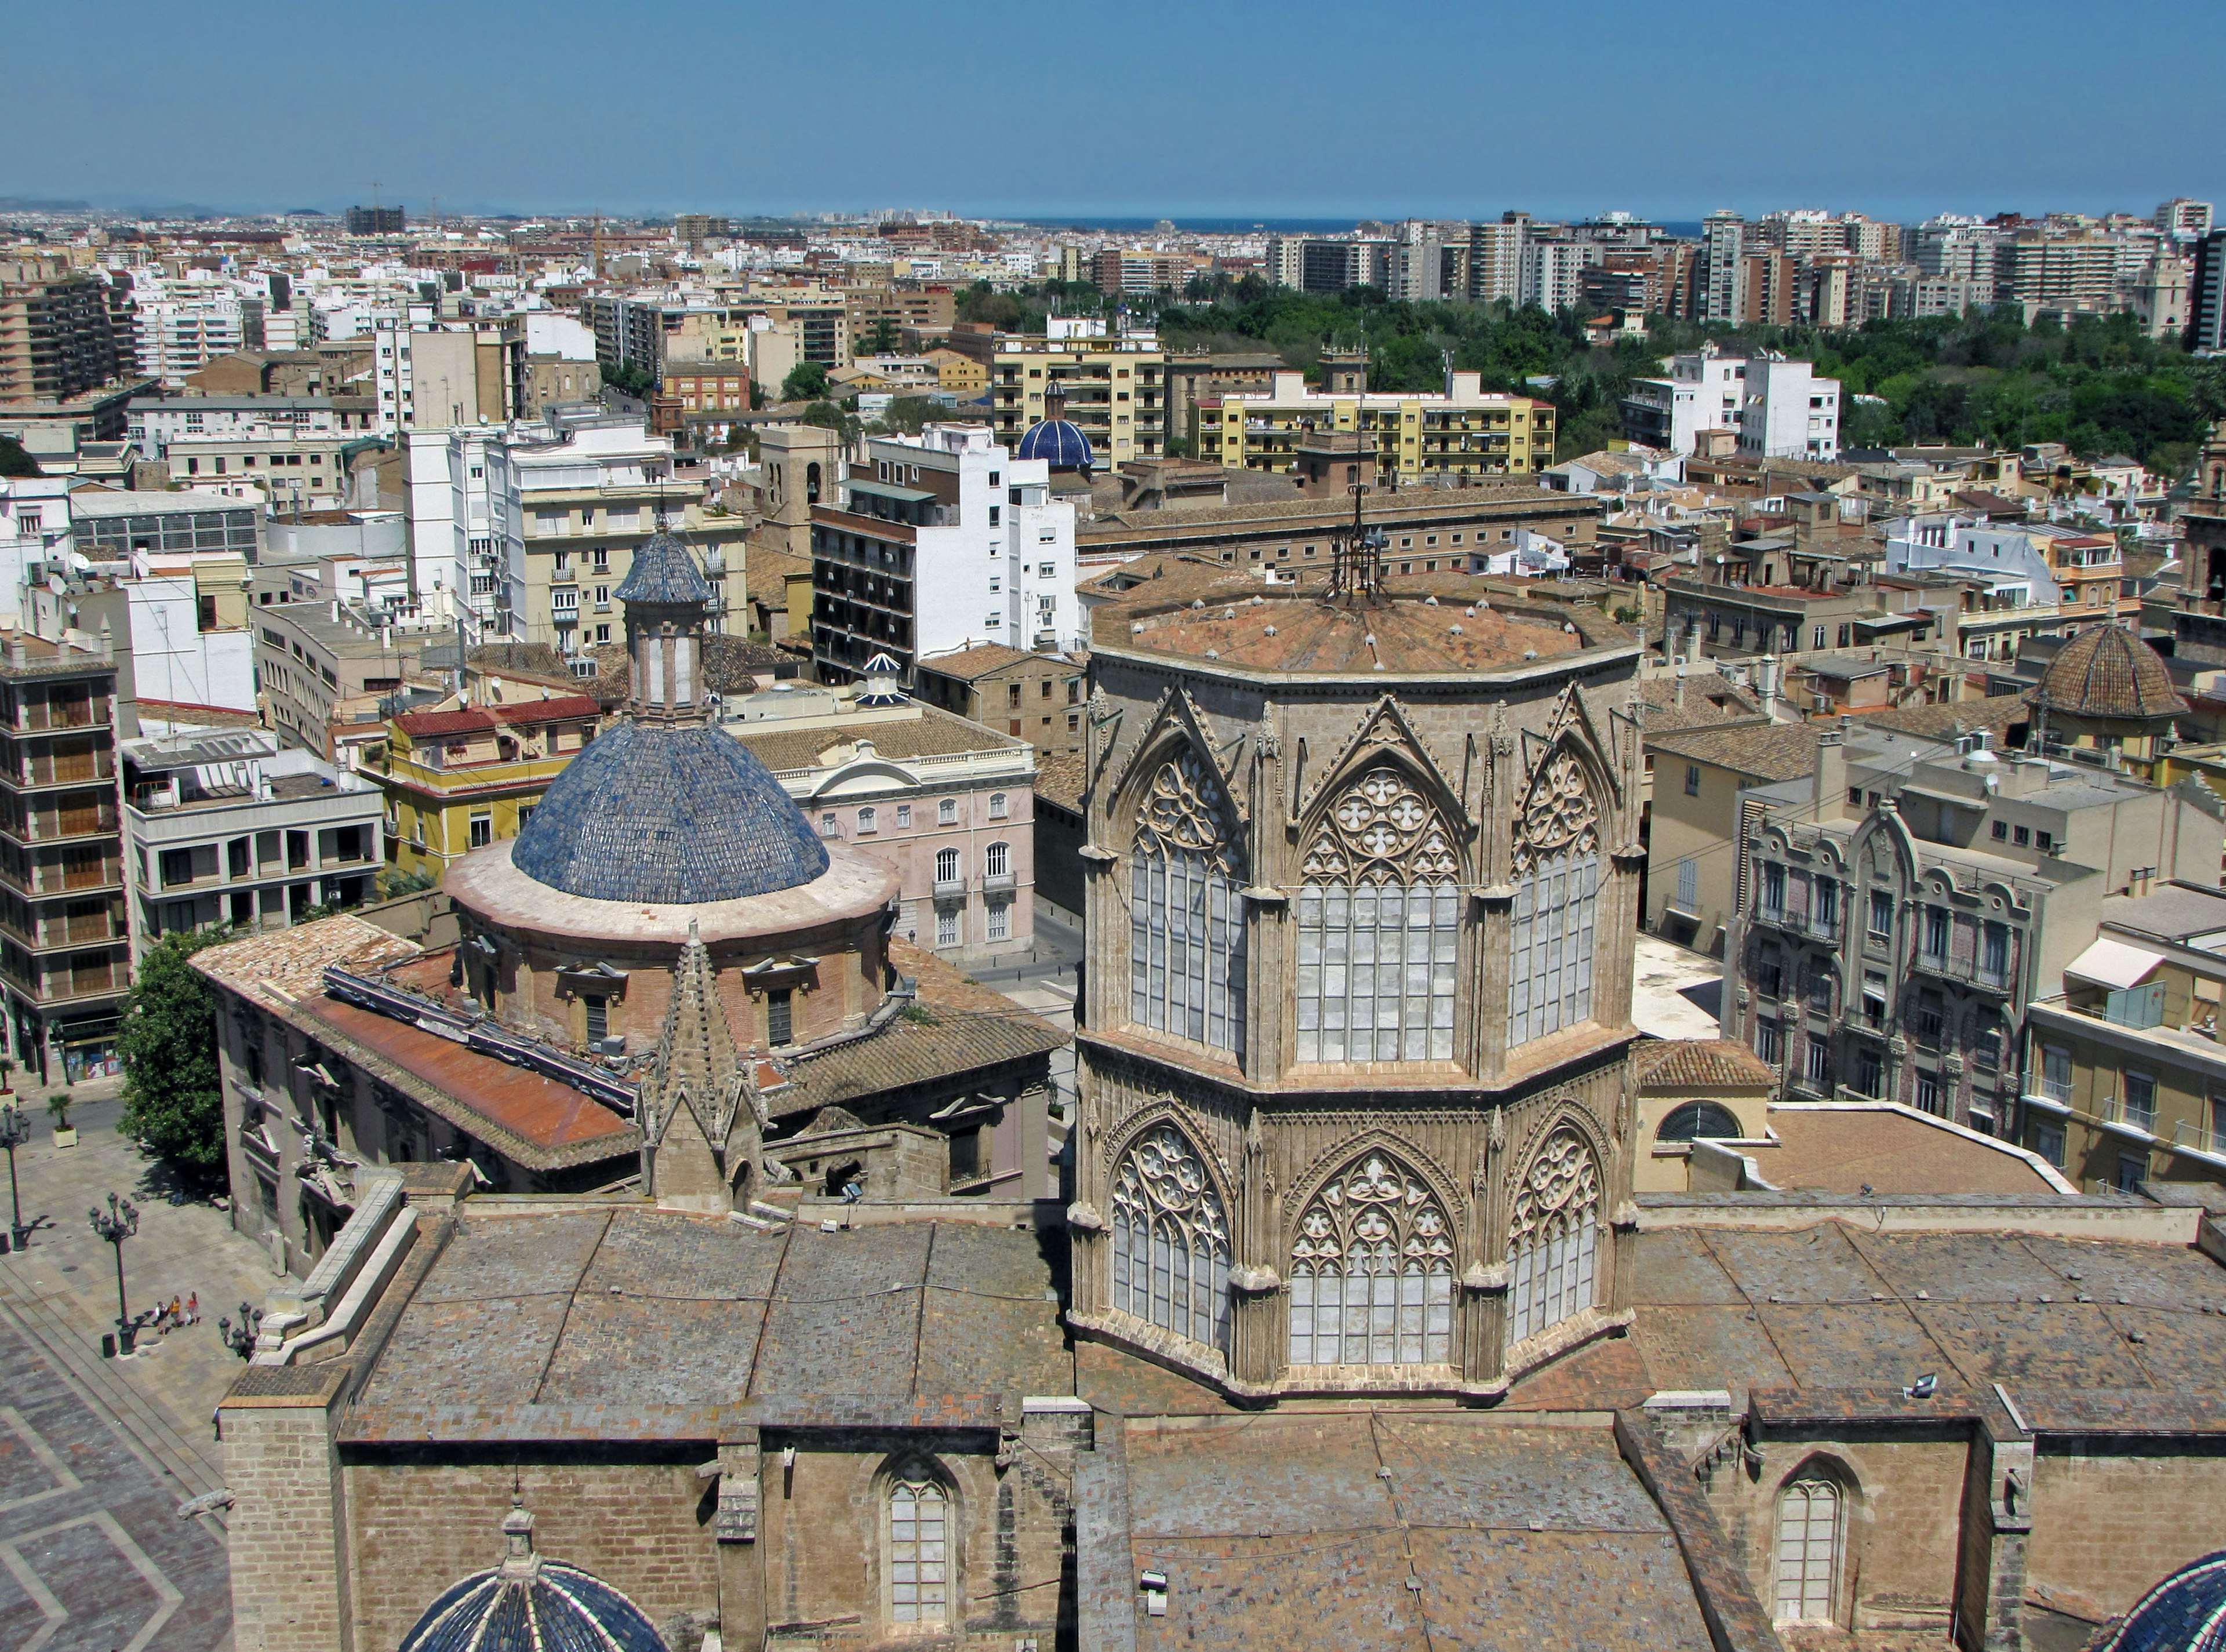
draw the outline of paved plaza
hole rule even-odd
[[[38,1647],[41,1652],[216,1652],[231,1645],[222,1514],[181,1520],[177,1505],[223,1484],[211,1415],[241,1363],[221,1342],[216,1320],[245,1299],[258,1304],[274,1280],[264,1252],[232,1231],[226,1215],[204,1202],[172,1205],[163,1172],[114,1133],[119,1103],[87,1086],[73,1115],[78,1146],[57,1150],[41,1106],[31,1142],[16,1154],[25,1220],[40,1224],[25,1252],[0,1258],[0,1647]],[[148,1341],[151,1350],[130,1359],[102,1360],[99,1344],[117,1317],[114,1251],[91,1230],[86,1211],[112,1190],[139,1206],[139,1234],[124,1245],[127,1299],[132,1311],[197,1292],[204,1322]]]

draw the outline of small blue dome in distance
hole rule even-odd
[[[400,1644],[399,1652],[550,1652],[553,1648],[587,1652],[671,1652],[666,1642],[639,1609],[621,1593],[584,1571],[537,1557],[531,1549],[532,1515],[515,1508],[503,1523],[511,1550],[501,1564],[455,1584],[431,1604]]]
[[[2103,1644],[2103,1652],[2226,1652],[2226,1551],[2219,1551],[2183,1566],[2155,1586],[2137,1603]]]
[[[1032,425],[1021,439],[1016,455],[1021,461],[1046,460],[1053,470],[1084,470],[1091,467],[1095,461],[1090,442],[1081,429],[1064,419],[1046,419]]]

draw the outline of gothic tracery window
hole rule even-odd
[[[1598,1166],[1588,1147],[1574,1129],[1563,1125],[1549,1134],[1518,1184],[1510,1218],[1507,1340],[1510,1346],[1542,1332],[1594,1304],[1600,1181]]]
[[[1112,1306],[1187,1338],[1226,1350],[1228,1345],[1230,1242],[1224,1209],[1199,1153],[1176,1128],[1164,1125],[1152,1128],[1124,1154],[1112,1183]]]
[[[1401,770],[1387,766],[1371,768],[1346,786],[1317,823],[1305,849],[1299,916],[1296,1024],[1298,1060],[1373,1062],[1453,1058],[1459,916],[1460,858],[1454,833],[1441,813]]]
[[[1245,1007],[1245,932],[1242,896],[1218,783],[1194,752],[1186,752],[1161,764],[1151,780],[1140,810],[1132,857],[1131,925],[1131,1018],[1135,1023],[1243,1055]]]
[[[1371,1153],[1330,1181],[1306,1209],[1292,1249],[1288,1357],[1294,1365],[1450,1363],[1453,1246],[1446,1217],[1427,1185],[1388,1155]]]
[[[1780,1622],[1835,1622],[1845,1529],[1845,1495],[1837,1480],[1811,1471],[1787,1484],[1780,1493],[1774,1570],[1774,1617]]]
[[[1598,811],[1580,762],[1566,750],[1549,754],[1535,776],[1517,826],[1508,1044],[1510,1049],[1582,1021],[1592,1013],[1593,935],[1599,880]]]
[[[944,1487],[924,1469],[913,1469],[891,1484],[887,1496],[887,1572],[891,1620],[899,1623],[941,1624],[948,1619],[950,1601],[949,1496]]]

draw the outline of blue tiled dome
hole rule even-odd
[[[734,899],[795,887],[819,877],[829,868],[829,855],[797,806],[759,759],[734,738],[707,727],[652,728],[625,721],[596,739],[557,776],[512,849],[512,865],[544,885],[585,898],[637,904],[681,905]]]
[[[399,1652],[669,1652],[668,1644],[628,1598],[586,1572],[535,1555],[531,1547],[531,1517],[517,1509],[504,1523],[512,1550],[504,1563],[466,1579],[443,1593],[424,1613],[400,1644]]]
[[[2226,1551],[2220,1551],[2184,1566],[2152,1589],[2132,1610],[2103,1645],[2103,1652],[2226,1652]]]
[[[671,532],[659,530],[637,548],[626,576],[616,588],[615,594],[620,601],[659,604],[691,604],[709,602],[716,594],[684,543]]]
[[[1062,418],[1040,421],[1031,426],[1021,439],[1016,455],[1021,461],[1045,460],[1053,470],[1088,469],[1093,463],[1093,452],[1088,438],[1078,426]]]

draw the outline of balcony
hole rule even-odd
[[[2154,1139],[2156,1118],[2153,1102],[2145,1108],[2129,1105],[2122,1095],[2114,1094],[2102,1099],[2096,1108],[2095,1116],[2106,1128],[2146,1141]]]
[[[1911,963],[1918,972],[1998,994],[2007,994],[2012,990],[2012,973],[2005,967],[1994,967],[1977,960],[1933,952],[1919,947]]]
[[[982,880],[982,888],[985,893],[1009,893],[1017,887],[1016,875],[1011,873],[985,874]]]
[[[2195,1154],[2226,1166],[2226,1132],[2206,1128],[2192,1121],[2182,1121],[2173,1125],[2172,1145],[2177,1151]]]
[[[1836,944],[1841,933],[1837,921],[1786,908],[1765,905],[1758,907],[1754,916],[1757,923],[1792,936]],[[1690,912],[1689,905],[1678,906],[1678,910]]]
[[[964,900],[969,888],[964,876],[954,879],[936,879],[932,885],[932,896],[938,900]]]

